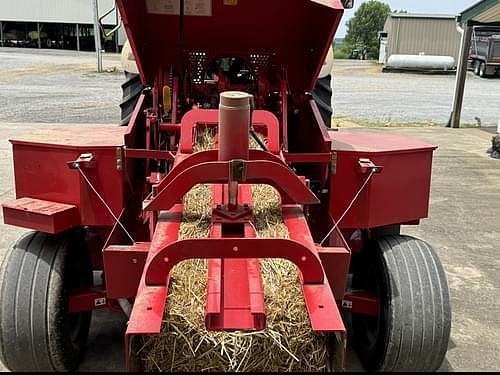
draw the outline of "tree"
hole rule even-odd
[[[380,44],[379,42],[378,33],[383,30],[387,18],[391,12],[390,6],[377,0],[369,0],[361,5],[359,9],[356,12],[353,18],[348,21],[347,26],[348,31],[344,42],[352,48],[362,48],[367,55],[368,58],[378,58]]]

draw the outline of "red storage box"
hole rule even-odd
[[[114,225],[115,221],[104,205],[82,177],[78,170],[70,169],[66,163],[76,160],[81,154],[90,153],[94,155],[96,160],[95,167],[83,170],[95,188],[111,208],[116,216],[120,215],[124,205],[124,178],[120,158],[123,158],[124,129],[117,126],[103,126],[92,128],[82,128],[72,127],[57,129],[45,129],[37,131],[29,135],[12,140],[13,148],[16,195],[17,199],[26,198],[75,206],[78,211],[81,225],[98,226],[107,226]]]
[[[361,229],[374,228],[396,224],[414,223],[428,216],[433,153],[438,147],[414,139],[398,136],[372,133],[352,132],[340,132],[331,134],[334,159],[332,170],[330,196],[330,212],[334,220],[338,220],[346,210],[357,193],[366,181],[368,174],[362,172],[359,163],[360,159],[368,159],[378,166],[383,167],[382,172],[373,176],[349,212],[340,224],[340,228],[353,229]]]

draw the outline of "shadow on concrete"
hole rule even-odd
[[[124,334],[126,330],[127,318],[122,314],[102,310],[94,312],[87,348],[87,353],[79,369],[81,372],[123,372],[125,368]]]

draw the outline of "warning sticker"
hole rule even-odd
[[[180,0],[146,0],[146,6],[148,13],[153,14],[176,15],[180,15]],[[184,14],[187,16],[203,16],[208,17],[212,16],[212,0],[184,0]]]

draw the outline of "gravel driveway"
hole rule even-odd
[[[85,123],[117,123],[119,119],[120,86],[123,80],[118,54],[108,54],[104,55],[104,66],[110,72],[99,74],[95,73],[95,57],[93,53],[4,48],[0,48],[0,122]],[[449,118],[453,96],[455,76],[391,73],[380,73],[381,68],[369,62],[352,60],[336,60],[334,70],[334,103],[337,117],[376,123],[428,123],[445,124]],[[481,79],[470,74],[467,82],[463,118],[465,124],[476,125],[479,117],[483,126],[496,126],[500,118],[500,79]]]
[[[75,123],[118,123],[120,117],[119,106],[121,95],[121,84],[124,79],[120,66],[120,56],[116,54],[106,54],[104,58],[104,67],[108,72],[99,74],[95,72],[96,61],[93,53],[23,49],[5,48],[0,48],[0,122]]]
[[[381,73],[381,67],[365,61],[347,60],[336,60],[334,68],[334,103],[337,116],[343,117],[353,120],[360,120],[373,122],[420,123],[428,122],[442,125],[446,123],[450,116],[455,84],[455,75],[438,75],[395,73]],[[482,126],[496,126],[500,118],[500,78],[482,79],[469,73],[466,84],[462,123],[472,125],[477,125],[476,117],[480,119]]]

